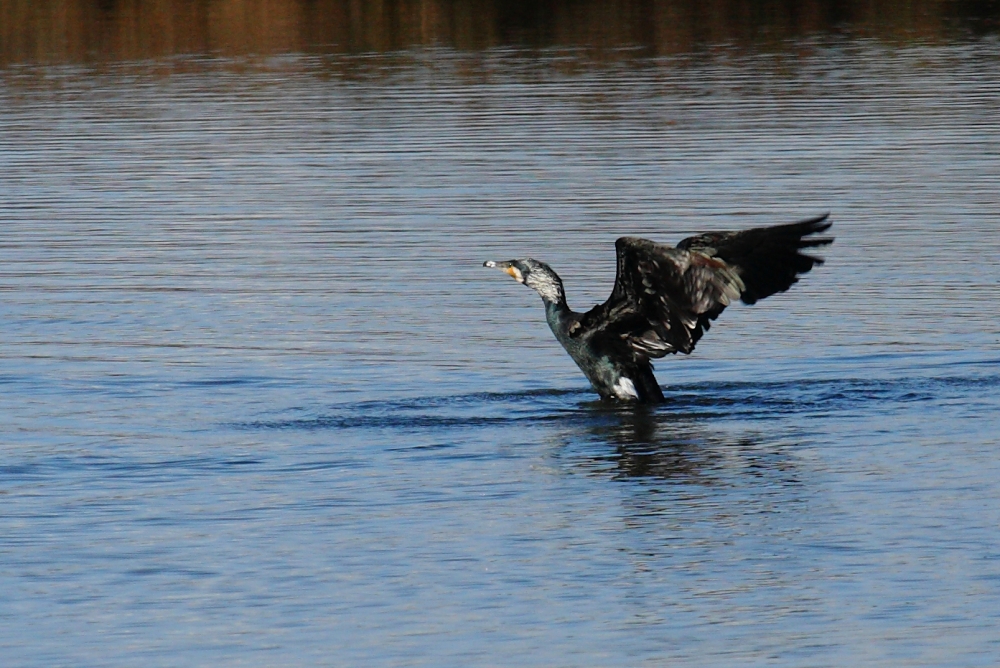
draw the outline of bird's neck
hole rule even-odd
[[[568,310],[565,294],[561,281],[556,281],[544,291],[540,290],[538,291],[545,305],[547,311],[551,309],[564,310]]]
[[[564,290],[561,279],[554,272],[550,270],[533,274],[526,284],[536,291],[543,301],[546,309],[547,319],[555,332],[556,323],[560,322],[564,314],[569,312]]]
[[[528,285],[534,289],[542,299],[548,309],[550,304],[556,307],[567,308],[565,294],[561,279],[553,272],[549,272],[540,276],[532,278]]]
[[[555,301],[550,300],[543,297],[546,313],[546,318],[553,331],[561,330],[560,326],[565,316],[571,313],[571,311],[567,304],[564,294],[560,291],[559,299]]]

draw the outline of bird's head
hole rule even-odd
[[[557,304],[565,300],[561,279],[547,264],[529,258],[505,261],[486,261],[483,266],[500,269],[512,277],[518,282],[534,289],[545,301]]]

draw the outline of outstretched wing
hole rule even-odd
[[[594,308],[581,319],[579,333],[588,332],[596,343],[612,346],[624,341],[639,357],[656,358],[675,352],[689,353],[716,317],[736,298],[751,304],[770,295],[787,289],[822,259],[802,254],[799,250],[833,242],[828,238],[804,238],[830,228],[824,216],[794,224],[723,233],[711,233],[685,239],[675,248],[634,237],[623,237],[617,240],[617,274],[614,289],[608,301]]]
[[[745,285],[741,298],[744,303],[751,304],[778,292],[784,292],[797,282],[799,275],[809,272],[814,266],[822,264],[824,259],[801,253],[803,249],[830,244],[834,238],[810,236],[825,231],[833,224],[827,221],[829,213],[818,217],[791,224],[751,229],[737,232],[710,233],[688,238],[678,244],[676,248],[700,253],[723,261],[730,266],[736,267]]]

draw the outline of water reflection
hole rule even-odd
[[[584,405],[584,412],[565,422],[574,426],[559,435],[561,456],[586,472],[621,479],[656,479],[688,484],[709,485],[728,484],[732,476],[766,477],[782,484],[795,483],[794,468],[786,444],[766,443],[761,436],[742,427],[734,431],[733,424],[724,417],[673,410],[663,407],[622,407],[595,402]]]
[[[712,477],[706,473],[718,465],[718,457],[709,450],[705,449],[697,427],[664,419],[652,410],[639,409],[616,411],[616,421],[594,425],[590,432],[590,438],[597,443],[604,442],[614,447],[613,459],[617,470],[616,477],[652,477],[710,484]]]
[[[536,2],[493,0],[401,0],[385,2],[349,0],[145,0],[126,2],[0,0],[0,65],[28,62],[83,62],[151,59],[180,54],[208,54],[230,56],[265,55],[295,52],[331,53],[388,52],[416,46],[443,46],[475,50],[507,45],[593,49],[596,56],[617,57],[615,49],[638,49],[646,55],[685,53],[707,44],[766,45],[784,49],[802,48],[787,41],[821,33],[844,32],[894,41],[935,41],[972,33],[995,32],[1000,21],[1000,4],[987,2],[885,1],[873,3],[846,0],[808,0],[796,3],[742,0],[645,0],[589,1],[555,0]]]

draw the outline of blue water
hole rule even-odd
[[[795,58],[708,53],[695,58],[590,63],[584,56],[503,50],[472,56],[444,49],[380,56],[251,60],[200,59],[79,66],[11,66],[0,72],[0,648],[4,665],[380,665],[609,665],[994,666],[1000,656],[1000,345],[997,187],[1000,183],[1000,46],[988,40],[897,49],[859,40],[809,48]],[[691,356],[656,363],[668,403],[648,409],[602,405],[549,333],[538,297],[481,262],[531,255],[561,271],[572,307],[583,309],[606,298],[614,278],[614,238],[626,233],[674,243],[690,233],[794,220],[831,210],[836,240],[820,266],[786,294],[727,310]]]

